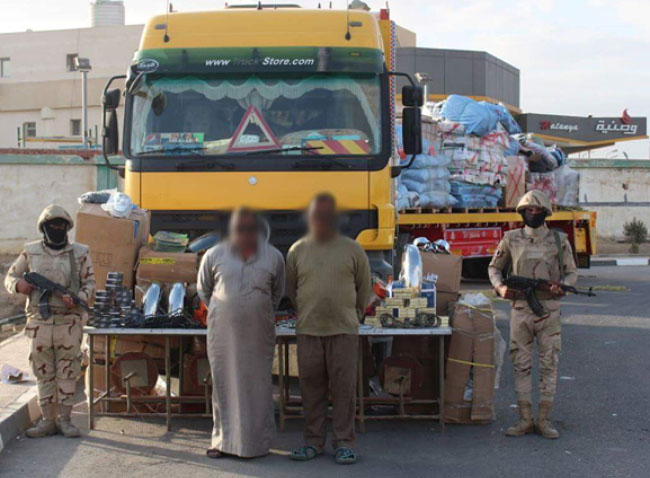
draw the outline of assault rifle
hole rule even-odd
[[[590,297],[595,296],[591,287],[588,291],[580,291],[575,287],[543,279],[535,279],[512,275],[505,280],[505,285],[510,290],[506,292],[506,298],[514,299],[523,296],[526,300],[530,308],[537,317],[542,317],[548,313],[539,301],[536,295],[536,290],[550,292],[551,286],[556,285],[560,287],[564,293],[572,293],[578,295],[585,295]]]
[[[74,304],[83,308],[90,313],[91,310],[87,302],[82,299],[62,285],[58,284],[35,272],[24,273],[23,278],[32,286],[39,289],[40,293],[39,300],[39,312],[44,320],[47,320],[51,315],[49,301],[52,295],[55,294],[60,297],[66,295],[70,296]]]

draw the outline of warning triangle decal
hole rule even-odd
[[[233,136],[228,148],[227,152],[250,151],[264,149],[279,148],[281,147],[277,139],[264,119],[258,109],[251,105],[246,111],[242,119]]]

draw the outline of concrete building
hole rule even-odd
[[[125,73],[139,42],[143,25],[124,25],[124,16],[100,9],[108,4],[121,5],[121,2],[109,2],[98,0],[95,4],[91,4],[94,14],[92,21],[93,27],[66,30],[11,33],[0,34],[0,147],[16,147],[19,128],[26,136],[51,137],[74,137],[81,141],[81,74],[74,70],[74,56],[89,58],[92,68],[88,76],[89,98],[89,128],[94,136],[96,127],[101,135],[101,95],[106,82],[112,76]],[[29,145],[43,147],[44,143],[29,143]]]
[[[477,100],[497,101],[505,104],[514,112],[520,112],[520,73],[517,68],[486,52],[429,48],[401,45],[397,55],[397,70],[412,73],[427,73],[431,80],[428,86],[428,100],[433,101],[439,101],[451,94],[458,94],[472,97]]]

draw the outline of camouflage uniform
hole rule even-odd
[[[44,321],[39,312],[39,290],[33,290],[27,298],[26,307],[27,323],[25,331],[30,343],[30,352],[29,359],[37,384],[40,407],[57,403],[66,406],[73,406],[73,399],[81,366],[81,353],[82,323],[85,316],[83,309],[69,309],[59,297],[53,294],[50,300],[51,317]],[[10,268],[5,279],[5,287],[12,295],[17,293],[16,286],[26,272],[36,272],[76,293],[82,299],[87,301],[94,291],[95,279],[88,247],[82,244],[72,243],[58,250],[49,248],[42,240],[27,243],[23,251]],[[72,228],[73,222],[68,213],[59,206],[51,205],[44,210],[39,219],[38,226],[40,232],[44,222],[57,218],[66,219]],[[75,273],[79,275],[79,280],[73,283],[71,275],[72,265],[70,261],[74,261]],[[74,290],[74,283],[79,284],[79,290]]]
[[[515,386],[518,402],[532,405],[532,380],[531,375],[533,344],[536,338],[540,371],[540,403],[552,403],[556,391],[558,359],[561,346],[560,300],[551,297],[550,293],[538,292],[537,296],[547,313],[544,317],[536,317],[524,299],[513,300],[511,309],[509,354],[514,367]],[[537,228],[526,227],[506,232],[491,261],[488,270],[490,280],[495,289],[503,285],[503,271],[509,268],[514,275],[549,280],[573,286],[577,280],[577,270],[571,247],[566,234],[558,232],[563,265],[561,272],[556,234],[544,224]],[[547,197],[538,191],[531,191],[523,197],[517,208],[519,212],[527,206],[539,206],[546,210],[549,215],[552,211],[550,202]]]

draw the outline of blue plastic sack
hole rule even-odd
[[[479,104],[491,110],[498,117],[498,121],[506,130],[510,134],[518,134],[522,132],[520,125],[516,122],[508,110],[503,105],[490,103],[482,100]]]
[[[565,153],[561,149],[556,146],[547,149],[550,154],[556,159],[558,167],[563,166],[566,162],[566,157]]]
[[[464,125],[466,134],[475,134],[482,137],[496,129],[499,118],[492,108],[488,108],[470,98],[458,95],[450,95],[446,100],[442,108],[441,113],[443,118],[460,123]]]
[[[497,206],[502,195],[502,190],[488,185],[478,185],[466,183],[458,181],[451,181],[451,194],[457,199],[457,207],[474,208],[493,208]]]
[[[456,204],[456,199],[451,195],[445,192],[427,192],[429,193],[420,194],[420,207],[429,208],[442,208],[452,206]]]

